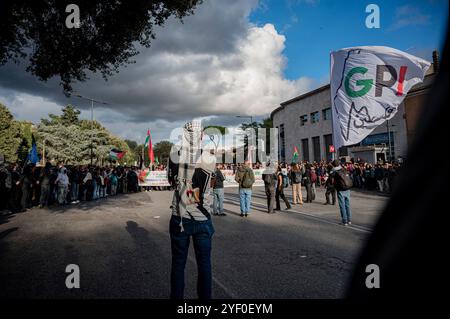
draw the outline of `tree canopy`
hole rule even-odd
[[[116,0],[78,0],[76,4],[80,10],[80,28],[67,28],[65,23],[67,18],[66,7],[74,1],[34,0],[1,0],[0,5],[0,66],[11,60],[15,62],[28,58],[28,71],[39,79],[45,81],[55,76],[59,76],[65,92],[71,93],[73,81],[84,81],[87,77],[86,71],[100,72],[105,79],[118,71],[119,67],[125,64],[134,62],[130,59],[139,53],[135,46],[149,47],[155,36],[154,26],[162,26],[169,17],[174,16],[180,19],[187,15],[192,14],[195,7],[202,0],[138,0],[134,1]]]
[[[157,156],[160,163],[162,164],[166,164],[169,158],[171,149],[173,145],[174,144],[169,141],[161,141],[157,143],[156,143],[153,148],[155,156]]]
[[[119,138],[113,135],[97,121],[80,120],[78,116],[80,112],[72,106],[68,105],[62,109],[62,115],[49,114],[49,119],[42,119],[37,130],[37,140],[41,150],[45,146],[45,153],[47,158],[72,164],[89,164],[91,156],[91,147],[95,163],[102,164],[106,161],[109,153],[111,149],[116,148],[126,152],[124,158],[120,162],[127,162],[134,165],[134,156],[126,142]]]
[[[9,162],[19,162],[24,160],[28,153],[29,148],[31,145],[32,123],[24,121],[18,121],[13,118],[13,116],[6,106],[0,103],[0,153],[5,156],[5,160]]]

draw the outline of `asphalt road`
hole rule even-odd
[[[168,233],[169,209],[172,193],[168,191],[152,191],[118,196],[113,198],[52,209],[33,209],[21,214],[0,216],[0,298],[167,298],[169,293],[170,263],[170,241]],[[225,204],[226,217],[212,216],[216,232],[213,238],[213,298],[338,298],[343,296],[348,280],[357,257],[387,198],[372,193],[352,192],[353,225],[347,228],[341,225],[337,206],[323,205],[324,199],[323,191],[319,190],[315,203],[295,206],[290,210],[270,215],[265,213],[265,198],[262,187],[254,189],[252,213],[248,218],[240,218],[237,188],[226,189]],[[68,264],[76,264],[80,267],[81,279],[79,289],[67,289],[65,283],[67,274],[65,270]],[[196,276],[187,276],[185,298],[196,298]],[[186,267],[195,273],[196,267],[192,246]]]

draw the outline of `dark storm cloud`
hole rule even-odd
[[[73,84],[73,89],[86,96],[110,103],[106,108],[96,106],[96,117],[115,133],[131,139],[138,129],[146,131],[145,127],[154,126],[159,130],[159,135],[168,135],[171,129],[180,126],[185,121],[194,117],[208,117],[208,122],[226,126],[237,126],[243,121],[235,115],[266,116],[281,101],[301,93],[311,87],[311,80],[304,78],[293,81],[285,80],[282,72],[286,63],[282,54],[285,38],[276,31],[272,25],[261,27],[250,25],[247,15],[258,5],[256,0],[217,1],[206,1],[196,10],[194,15],[184,18],[184,25],[175,19],[170,19],[164,27],[158,29],[151,48],[142,48],[139,55],[135,57],[136,63],[122,67],[119,73],[112,76],[106,82],[99,74],[90,74],[86,82]],[[0,102],[9,103],[15,114],[26,119],[44,117],[51,110],[56,114],[60,106],[70,104],[87,111],[91,103],[82,99],[65,97],[57,79],[42,82],[25,72],[25,65],[10,64],[0,68]],[[30,109],[35,105],[43,105],[37,109]]]

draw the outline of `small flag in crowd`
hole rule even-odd
[[[426,72],[430,66],[429,62],[404,52],[392,48],[380,46],[363,46],[343,49],[331,53],[331,73],[330,78],[333,121],[333,138],[336,151],[342,146],[357,144],[373,131],[377,127],[394,116],[409,90],[415,85],[423,81]]]
[[[29,153],[28,153],[26,161],[31,163],[33,164],[37,164],[35,163],[39,162],[39,157],[37,151],[36,142],[33,134],[32,137],[32,147]]]
[[[299,159],[299,156],[298,149],[295,145],[294,149],[293,158],[292,156],[292,161],[293,163],[297,163]]]
[[[117,161],[118,160],[122,159],[125,154],[125,153],[126,152],[115,149],[112,149],[109,154],[109,157],[112,159]]]
[[[151,138],[150,132],[149,128],[148,130],[146,140],[144,144],[144,148],[145,146],[148,150],[148,156],[151,164],[153,164],[155,162],[154,155]]]

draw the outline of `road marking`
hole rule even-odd
[[[147,195],[149,199],[149,202],[152,203],[153,203],[153,201],[151,197],[150,192],[145,192]]]
[[[337,222],[332,221],[326,218],[321,217],[317,216],[307,213],[296,210],[295,211],[292,207],[289,211],[288,209],[287,212],[291,212],[312,218],[318,221],[319,221],[333,225],[343,227],[343,225]],[[372,229],[361,226],[355,225],[350,225],[345,227],[348,228],[358,231],[367,233],[371,233]],[[266,203],[262,203],[257,200],[253,198],[252,199],[252,206],[256,206],[260,208],[264,208],[268,207]],[[239,203],[239,200],[232,197],[230,198],[229,196],[228,200]]]

